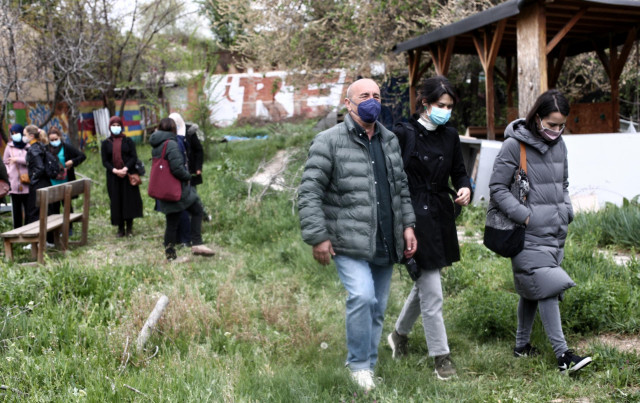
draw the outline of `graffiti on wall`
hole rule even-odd
[[[36,102],[14,102],[8,104],[7,118],[5,122],[6,133],[12,124],[17,123],[23,125],[33,124],[48,132],[50,128],[57,127],[63,134],[64,141],[68,141],[68,118],[66,105],[62,103],[58,105],[52,118],[46,125],[42,125],[50,115],[52,104]],[[142,141],[143,134],[146,128],[157,123],[157,114],[154,108],[143,104],[136,100],[131,100],[126,103],[123,119],[124,125],[124,133],[135,141]],[[102,101],[87,101],[79,104],[78,133],[80,147],[82,148],[96,140],[96,127],[93,111],[104,108]],[[116,108],[119,112],[120,103],[116,102]]]
[[[205,87],[211,107],[211,119],[213,123],[222,126],[227,126],[242,118],[262,118],[274,121],[278,121],[295,116],[303,116],[309,118],[318,117],[337,107],[342,103],[347,75],[346,70],[337,70],[329,73],[323,83],[308,84],[298,88],[288,82],[292,74],[282,71],[263,73],[247,73],[210,76],[208,83]]]
[[[62,133],[67,133],[68,129],[68,122],[64,107],[57,108],[52,118],[44,127],[43,124],[49,116],[51,112],[51,104],[34,102],[32,103],[18,102],[8,103],[7,126],[17,123],[25,126],[29,124],[33,124],[44,129],[46,131],[53,127],[57,127]]]

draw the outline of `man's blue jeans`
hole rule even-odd
[[[378,353],[378,346],[382,332],[385,311],[389,293],[393,265],[383,266],[378,266],[362,260],[358,260],[342,255],[336,255],[334,259],[339,276],[348,295],[346,303],[346,326],[347,348],[348,352],[347,363],[351,371],[366,369],[373,369],[377,361]]]

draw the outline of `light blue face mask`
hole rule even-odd
[[[52,140],[54,141],[50,141],[50,143],[53,147],[57,147],[61,145],[61,140]]]
[[[11,135],[13,142],[16,143],[22,142],[22,139],[23,137],[21,133],[16,133]]]
[[[431,112],[428,116],[432,123],[439,125],[443,125],[447,123],[451,116],[451,110],[432,106],[431,108]]]
[[[112,134],[117,135],[121,134],[122,131],[122,127],[120,126],[110,126],[110,130]]]

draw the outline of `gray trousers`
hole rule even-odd
[[[443,294],[441,284],[440,269],[433,270],[422,270],[421,276],[419,277],[406,300],[402,310],[396,322],[395,329],[399,334],[406,335],[410,332],[418,316],[422,314],[422,319],[425,336],[429,353],[431,357],[449,354],[449,349],[446,331],[443,318]]]
[[[518,318],[518,326],[516,336],[516,348],[520,348],[524,346],[529,342],[536,311],[539,310],[542,323],[548,338],[557,357],[561,356],[568,349],[561,325],[561,318],[559,308],[559,301],[557,296],[541,300],[530,300],[520,297],[517,314]]]

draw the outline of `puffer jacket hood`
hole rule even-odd
[[[555,140],[550,142],[546,141],[539,135],[531,133],[527,128],[525,119],[519,119],[510,123],[505,130],[504,137],[506,139],[510,137],[529,145],[542,154],[545,154],[552,146],[561,141],[562,135]]]
[[[174,133],[160,130],[156,130],[150,137],[149,140],[149,144],[153,147],[155,147],[163,143],[164,141],[172,139],[175,140],[176,134]]]

